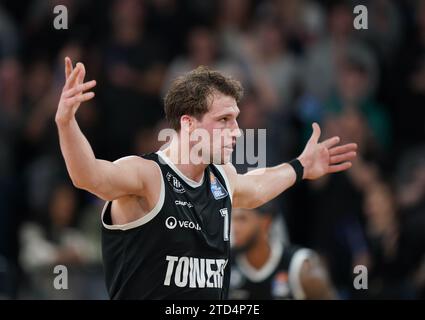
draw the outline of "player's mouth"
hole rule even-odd
[[[232,143],[232,144],[224,146],[224,150],[225,149],[232,151],[233,151],[236,144],[237,143]]]

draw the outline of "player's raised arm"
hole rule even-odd
[[[297,181],[297,175],[293,166],[286,163],[277,166],[253,170],[243,175],[237,174],[234,168],[229,164],[225,166],[226,171],[231,178],[233,189],[233,207],[255,208],[271,200],[290,187]],[[308,179],[312,180],[317,179],[329,173],[334,173],[348,170],[352,165],[351,161],[356,155],[357,144],[353,143],[337,146],[340,141],[339,137],[333,137],[324,141],[319,143],[320,134],[320,127],[314,122],[312,135],[307,143],[303,152],[297,159],[302,166],[303,170],[303,175],[298,179]]]
[[[143,191],[143,181],[146,181],[143,171],[146,175],[153,170],[140,170],[141,166],[151,166],[150,162],[139,157],[133,156],[123,158],[113,162],[98,159],[97,160],[89,143],[81,131],[76,120],[75,115],[81,103],[88,101],[94,97],[94,93],[90,91],[97,83],[93,80],[88,82],[84,82],[85,72],[85,66],[81,63],[77,63],[76,67],[73,69],[71,60],[67,57],[65,60],[65,69],[66,81],[60,99],[55,118],[58,129],[60,142],[60,146],[66,165],[68,172],[73,183],[77,187],[86,190],[105,200],[112,200],[125,195],[141,195]]]

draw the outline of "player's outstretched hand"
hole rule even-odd
[[[353,143],[342,145],[338,145],[340,141],[340,138],[336,136],[319,143],[319,140],[321,132],[319,125],[317,123],[313,123],[313,132],[311,137],[307,143],[305,148],[301,155],[298,158],[304,168],[304,179],[316,179],[326,174],[331,173],[340,172],[349,169],[352,165],[351,160],[356,157],[357,144]]]
[[[66,81],[62,91],[55,119],[58,124],[65,124],[74,118],[77,111],[81,103],[90,100],[95,96],[94,92],[88,91],[96,86],[96,80],[89,81],[84,83],[84,80],[86,72],[83,63],[77,63],[75,68],[73,68],[71,59],[67,56],[65,59],[65,79]]]

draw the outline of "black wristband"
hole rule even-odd
[[[292,166],[296,174],[296,183],[300,182],[303,178],[304,170],[304,168],[301,163],[298,159],[294,159],[288,162],[288,164]]]

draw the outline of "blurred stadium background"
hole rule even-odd
[[[241,81],[247,90],[241,105],[240,127],[245,128],[267,128],[267,159],[269,165],[289,160],[299,153],[309,135],[312,121],[321,123],[324,136],[339,135],[343,141],[356,141],[360,147],[358,160],[350,171],[311,183],[304,183],[285,193],[279,200],[291,242],[312,248],[322,255],[341,299],[376,298],[417,299],[425,296],[425,1],[411,1],[219,0],[108,0],[49,0],[16,1],[1,0],[0,5],[0,297],[7,299],[107,299],[103,280],[100,243],[100,219],[101,201],[88,193],[75,189],[67,175],[59,147],[54,116],[64,79],[63,60],[66,55],[85,63],[89,79],[97,79],[96,98],[80,108],[77,119],[99,158],[114,160],[125,155],[152,152],[158,147],[157,132],[167,124],[163,122],[162,98],[172,78],[199,65],[207,65],[229,73]],[[65,264],[69,271],[69,290],[52,290],[53,265]],[[353,267],[359,264],[367,266],[369,271],[369,290],[353,290]],[[364,3],[368,9],[369,30],[354,30],[353,6]],[[60,3],[68,8],[68,30],[55,30],[53,8]]]

